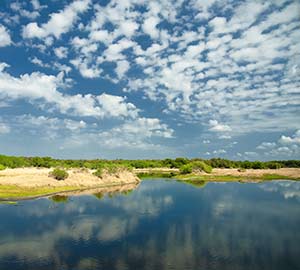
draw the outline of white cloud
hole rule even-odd
[[[32,62],[32,63],[41,67],[45,67],[49,68],[50,66],[49,64],[45,63],[40,59],[36,57],[35,57],[31,59],[30,58],[30,62]]]
[[[141,117],[133,120],[127,121],[123,124],[110,130],[103,132],[99,134],[102,143],[111,148],[130,148],[134,147],[144,149],[150,149],[154,150],[161,149],[163,148],[159,145],[153,144],[149,139],[157,137],[166,138],[172,138],[174,131],[165,124],[161,123],[160,119],[154,118],[147,118]]]
[[[57,47],[59,48],[55,48],[54,51],[55,54],[59,59],[66,58],[68,54],[68,49],[65,47]]]
[[[212,117],[225,120],[227,124],[226,130],[232,129],[232,133],[245,133],[253,131],[277,131],[286,128],[292,129],[296,127],[297,119],[295,112],[295,107],[300,105],[299,100],[291,95],[299,96],[299,74],[295,57],[300,54],[298,43],[300,22],[295,15],[300,7],[298,3],[291,3],[282,8],[268,9],[273,3],[267,1],[263,3],[247,1],[241,2],[233,7],[229,1],[217,7],[230,9],[233,13],[226,18],[213,17],[214,11],[208,8],[219,1],[208,1],[207,6],[201,1],[193,1],[193,5],[207,15],[201,18],[212,17],[209,22],[210,27],[206,26],[190,31],[185,28],[185,23],[180,24],[183,19],[178,15],[177,20],[178,24],[175,33],[167,32],[164,37],[159,40],[162,45],[156,45],[154,50],[149,54],[140,48],[136,48],[136,61],[145,75],[145,78],[129,78],[129,84],[125,91],[143,91],[146,96],[154,102],[163,99],[167,108],[163,111],[170,113],[180,113],[182,117],[195,122],[204,121]],[[160,33],[166,32],[162,23]],[[281,59],[283,63],[273,63]],[[147,13],[146,18],[151,17]],[[278,20],[272,19],[277,16]]]
[[[62,94],[58,89],[63,86],[63,73],[58,74],[57,76],[47,75],[37,72],[22,75],[19,77],[14,77],[4,71],[8,64],[2,63],[0,65],[0,96],[11,100],[22,99],[31,101],[40,106],[48,106],[51,104],[62,113],[73,113],[80,116],[109,117],[135,117],[138,113],[138,109],[131,103],[126,103],[124,97],[122,97],[105,94],[94,96],[90,94],[84,95],[72,95]]]
[[[210,127],[209,129],[210,131],[219,132],[226,132],[231,131],[231,130],[230,126],[222,124],[221,124],[216,120],[210,120],[209,123]]]
[[[28,19],[34,20],[35,19],[40,15],[38,11],[37,10],[31,11],[27,10],[23,8],[24,4],[25,3],[16,2],[12,2],[10,6],[12,10],[19,14],[19,15]],[[35,10],[35,4],[36,6],[38,2],[34,1],[32,1],[33,7]]]
[[[222,135],[218,137],[220,138],[218,139],[223,139],[228,140],[232,138],[230,135]]]
[[[138,113],[139,110],[131,103],[126,103],[126,99],[125,97],[115,96],[107,94],[104,93],[97,97],[97,99],[102,110],[104,115],[107,113],[108,114],[115,117],[119,117],[121,116],[126,117],[130,117],[129,116],[134,118],[137,117]]]
[[[12,42],[9,34],[7,30],[4,26],[0,24],[0,47],[2,47],[9,46]]]
[[[126,37],[130,37],[134,35],[135,32],[138,28],[139,27],[138,24],[132,21],[125,21],[120,24],[120,29],[121,33],[123,33]]]
[[[41,139],[46,140],[51,140],[60,138],[64,139],[67,133],[69,136],[73,134],[79,134],[80,132],[84,132],[87,127],[87,123],[82,120],[62,119],[55,117],[50,117],[42,115],[36,116],[29,114],[20,115],[9,119],[10,123],[15,128],[14,132],[21,133],[25,131],[33,136],[37,136]]]
[[[78,58],[70,61],[70,63],[76,67],[79,71],[82,76],[86,78],[96,78],[100,76],[102,70],[98,68],[98,67],[94,65],[90,65],[88,60],[83,58]]]
[[[123,77],[128,70],[129,70],[130,66],[129,62],[125,60],[121,60],[123,61],[118,61],[117,63],[116,72],[118,76],[119,79]]]
[[[31,0],[31,3],[33,7],[35,10],[39,10],[41,7],[39,1],[40,0]]]
[[[63,34],[68,32],[72,28],[74,24],[78,19],[79,14],[84,13],[88,8],[91,0],[77,0],[72,3],[59,12],[50,14],[50,20],[46,23],[45,23],[40,26],[35,22],[30,23],[26,25],[23,29],[23,38],[37,38],[41,39],[49,36],[53,36],[58,39]]]
[[[251,151],[248,151],[244,152],[244,155],[247,157],[254,157],[258,156],[257,152]]]
[[[268,150],[273,148],[276,147],[276,143],[272,142],[262,142],[259,146],[255,147],[260,150]]]
[[[213,154],[218,155],[226,154],[227,152],[227,151],[223,149],[218,149],[220,150],[215,150],[214,149]]]
[[[290,145],[291,144],[300,144],[300,130],[297,130],[293,136],[290,136],[292,137],[282,135],[280,139],[279,138],[279,143],[284,144]]]
[[[156,17],[148,17],[150,18],[146,18],[143,24],[142,28],[145,33],[146,34],[150,35],[151,38],[156,39],[159,37],[159,31],[156,26],[159,24],[159,19]]]

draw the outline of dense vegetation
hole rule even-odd
[[[50,177],[52,177],[56,179],[57,180],[64,180],[68,177],[68,173],[65,170],[57,168],[55,169],[54,170],[50,172]]]
[[[192,171],[198,163],[202,170],[209,170],[209,166],[213,168],[232,168],[255,169],[262,169],[267,168],[274,169],[284,167],[300,168],[300,160],[284,160],[261,162],[263,161],[234,161],[225,159],[217,158],[206,160],[197,158],[191,159],[183,158],[155,160],[106,160],[102,159],[86,160],[71,160],[67,159],[63,160],[58,159],[54,159],[50,157],[20,157],[0,155],[0,169],[8,168],[31,167],[43,167],[48,168],[52,167],[73,168],[79,168],[100,169],[107,168],[113,171],[116,167],[137,168],[177,168],[179,169],[186,165],[191,165]],[[208,165],[208,167],[204,166]]]
[[[203,171],[207,173],[211,173],[212,171],[212,167],[203,161],[198,160],[196,161],[191,161],[187,164],[184,165],[180,167],[180,173],[183,174],[190,174],[188,173]]]

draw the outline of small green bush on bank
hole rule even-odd
[[[193,169],[192,164],[187,164],[180,167],[180,173],[183,174],[187,174],[192,173]]]
[[[196,161],[192,163],[192,167],[193,171],[197,171],[198,170],[203,171],[207,173],[211,173],[212,171],[212,167],[204,162],[202,161]]]
[[[54,169],[51,173],[50,171],[50,176],[56,179],[57,180],[63,180],[67,179],[69,175],[68,175],[67,171],[64,171],[66,170],[55,168],[57,169]]]
[[[180,168],[180,173],[183,174],[190,174],[188,173],[203,171],[207,173],[211,173],[212,171],[212,167],[205,163],[206,162],[200,161],[195,161],[188,164],[184,165],[181,167]]]

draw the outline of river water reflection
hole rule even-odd
[[[17,205],[0,205],[0,269],[6,270],[23,269],[75,269],[103,269],[107,270],[122,269],[220,269],[225,270],[244,269],[255,270],[270,269],[291,270],[300,269],[300,182],[286,181],[278,181],[255,184],[225,183],[209,183],[202,187],[164,179],[144,180],[135,191],[119,194],[112,194],[92,196],[77,196],[59,199],[42,199],[21,202]]]

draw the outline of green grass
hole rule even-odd
[[[278,180],[282,179],[291,180],[300,180],[300,177],[293,177],[285,176],[274,174],[266,174],[262,176],[262,179],[265,180]]]
[[[211,181],[234,182],[252,180],[258,180],[256,181],[262,180],[266,181],[271,180],[278,180],[282,179],[291,180],[300,180],[300,177],[293,177],[285,176],[274,174],[265,174],[260,177],[253,176],[249,177],[242,176],[226,175],[216,175],[208,174],[202,175],[192,174],[182,174],[173,172],[151,171],[153,172],[148,172],[138,173],[137,176],[142,179],[153,178],[172,178],[180,180],[191,181]]]
[[[37,187],[33,188],[21,187],[13,185],[0,185],[0,198],[4,199],[11,198],[13,199],[31,197],[35,197],[56,193],[66,191],[73,191],[82,189],[82,188],[74,186],[51,187]]]
[[[155,178],[173,178],[177,176],[178,174],[174,172],[167,172],[157,171],[154,171],[150,172],[145,172],[137,173],[137,175],[140,179]]]
[[[189,174],[187,175],[178,175],[175,177],[176,179],[190,181],[188,180],[198,181],[196,180],[203,181],[211,181],[234,182],[252,180],[260,180],[264,181],[271,180],[278,180],[282,179],[291,180],[300,180],[300,177],[296,178],[292,177],[279,175],[275,174],[265,174],[260,177],[255,176],[247,177],[243,176],[223,175],[201,175]]]

